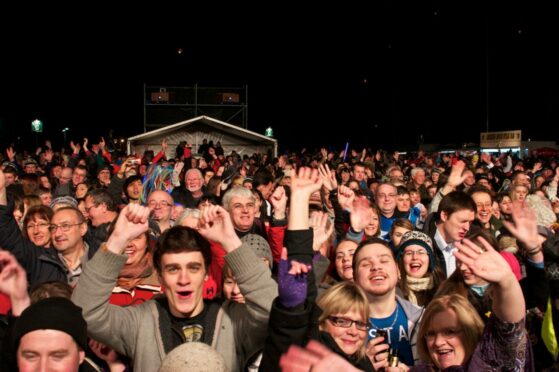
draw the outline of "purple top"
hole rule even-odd
[[[458,366],[445,369],[444,371],[473,371],[534,371],[532,351],[531,345],[528,338],[524,320],[517,323],[505,323],[492,314],[486,325],[481,338],[471,358],[465,366]],[[416,372],[439,371],[436,367],[430,364],[422,363],[411,368],[411,372]]]

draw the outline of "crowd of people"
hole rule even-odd
[[[403,155],[397,152],[322,149],[281,154],[242,154],[205,140],[197,150],[183,141],[171,149],[165,140],[157,151],[147,150],[142,154],[124,154],[108,151],[102,138],[95,143],[71,143],[71,152],[56,151],[48,141],[33,153],[20,153],[10,146],[0,157],[0,312],[2,319],[0,370],[121,371],[168,371],[191,370],[234,371],[360,371],[519,371],[552,370],[558,367],[559,281],[558,194],[559,170],[556,159],[520,158],[508,153],[459,155],[420,152]]]

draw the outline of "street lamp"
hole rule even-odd
[[[64,127],[66,128],[62,129],[62,132],[64,136],[64,145],[66,145],[67,136],[67,132],[68,132],[70,128],[68,127]]]

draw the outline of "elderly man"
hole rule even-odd
[[[194,168],[190,168],[185,174],[184,182],[181,186],[174,189],[171,195],[174,201],[182,205],[186,208],[196,208],[199,200],[201,199],[204,194],[204,180],[201,170]]]
[[[147,205],[151,211],[151,217],[157,224],[159,228],[161,233],[163,233],[171,227],[171,218],[174,205],[173,202],[173,198],[167,192],[160,190],[156,190],[149,194],[147,201]]]

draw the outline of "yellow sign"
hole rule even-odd
[[[521,130],[515,130],[513,131],[491,132],[482,132],[480,136],[480,148],[500,148],[521,147]]]

